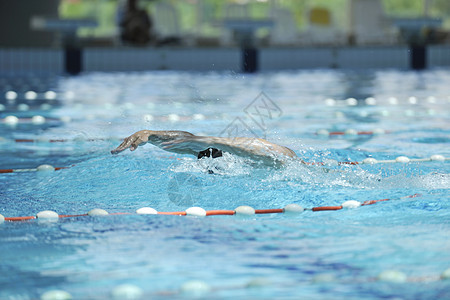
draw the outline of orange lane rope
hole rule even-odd
[[[328,137],[335,136],[347,136],[352,137],[350,136],[367,135],[380,135],[390,133],[392,132],[383,129],[377,128],[379,129],[375,129],[372,131],[358,131],[354,129],[351,128],[344,131],[329,131],[326,129],[321,129],[317,131],[316,130],[316,135],[321,136],[330,136]]]
[[[285,206],[285,208],[271,209],[254,209],[248,206],[241,206],[233,210],[210,210],[206,211],[199,207],[192,207],[184,211],[162,212],[155,211],[147,214],[169,215],[188,216],[188,215],[197,216],[237,215],[238,214],[248,215],[259,214],[268,214],[287,213],[291,212],[300,213],[305,210],[309,210],[314,212],[325,211],[333,211],[340,210],[344,208],[355,208],[361,206],[373,205],[374,204],[390,200],[397,200],[409,198],[413,198],[421,196],[420,194],[415,194],[411,195],[392,199],[385,198],[387,199],[371,200],[361,202],[353,200],[346,201],[338,206],[322,206],[310,208],[303,208],[299,205],[293,204]],[[9,217],[4,217],[4,221],[26,221],[35,219],[58,218],[71,218],[89,216],[104,215],[108,214],[105,210],[99,210],[104,212],[100,214],[91,212],[99,209],[95,209],[86,214],[66,215],[59,215],[52,211],[44,211],[45,215],[40,215],[40,213],[35,216]],[[131,215],[135,213],[125,212],[108,213],[111,215]],[[144,214],[142,213],[136,213],[139,214]]]
[[[0,173],[14,173],[27,172],[44,171],[42,168],[42,170],[38,168],[26,169],[0,169]],[[68,169],[70,167],[55,167],[57,168],[50,169],[48,170],[52,170],[56,171],[64,169]]]
[[[208,210],[210,211],[206,211],[206,215],[208,216],[221,215],[234,215],[235,213],[235,211],[233,210]]]
[[[343,208],[342,204],[341,206],[328,206],[318,207],[314,207],[310,210],[315,211],[328,211],[339,210]]]
[[[376,134],[376,132],[370,131],[359,131],[355,133],[357,134],[355,135],[372,135]],[[332,131],[334,132],[329,132],[329,134],[330,136],[335,135],[344,135],[349,134],[344,131]]]

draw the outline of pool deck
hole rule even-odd
[[[226,70],[240,72],[244,62],[242,49],[237,47],[223,48],[164,47],[157,48],[106,47],[87,47],[79,50],[80,71],[93,72],[139,71],[162,70],[195,71],[222,71]],[[257,67],[259,71],[329,68],[358,69],[375,69],[380,68],[411,69],[411,49],[406,45],[394,45],[396,46],[322,47],[274,47],[257,49]],[[0,73],[17,74],[32,72],[54,73],[61,74],[65,73],[67,69],[67,50],[60,48],[0,48]],[[425,63],[427,68],[450,67],[450,45],[428,45],[425,52]]]

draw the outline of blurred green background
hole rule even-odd
[[[299,30],[306,27],[306,14],[312,7],[321,7],[326,8],[332,13],[334,22],[337,27],[344,29],[348,26],[347,15],[348,0],[280,0],[276,1],[260,0],[246,1],[188,0],[164,0],[172,5],[178,13],[180,30],[184,34],[191,34],[214,37],[220,35],[220,29],[216,24],[224,17],[226,5],[234,3],[248,3],[250,16],[254,18],[261,18],[269,15],[271,7],[274,2],[280,7],[289,9],[295,20]],[[88,37],[104,37],[113,36],[117,31],[117,11],[119,6],[123,4],[124,0],[62,0],[59,9],[60,17],[72,19],[83,18],[89,18],[97,20],[99,26],[95,28],[81,28],[78,33],[79,36]],[[382,0],[387,17],[419,17],[424,15],[424,0]],[[450,29],[450,0],[429,0],[427,16],[442,18],[444,29]],[[153,0],[141,0],[139,4],[151,14],[157,1]]]

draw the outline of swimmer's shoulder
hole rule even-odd
[[[258,138],[257,140],[265,145],[267,145],[284,155],[292,158],[297,157],[298,157],[295,152],[291,149],[285,146],[279,145],[261,138]]]

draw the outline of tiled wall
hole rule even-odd
[[[450,45],[434,45],[428,47],[428,65],[430,68],[437,67],[443,67],[441,66],[449,67],[450,65]]]
[[[0,73],[4,72],[10,74],[40,73],[62,73],[64,70],[64,56],[63,51],[56,49],[32,48],[19,48],[15,49],[0,49]]]
[[[124,71],[163,70],[189,70],[204,71],[213,70],[217,71],[224,70],[229,70],[240,71],[240,51],[237,49],[161,49],[148,48],[138,49],[128,48],[116,49],[90,48],[85,50],[83,54],[85,71]]]
[[[385,68],[408,69],[410,64],[409,53],[409,49],[405,46],[403,47],[371,47],[349,48],[344,48],[340,49],[337,55],[337,67],[342,68],[362,69],[369,68]]]
[[[321,48],[302,48],[298,49],[286,48],[269,48],[261,50],[259,55],[260,61],[260,70],[264,71],[269,70],[308,68],[328,68],[332,66],[334,61],[333,52],[331,49]]]
[[[270,48],[261,50],[260,55],[260,62],[261,70],[320,68],[350,68],[354,69],[363,68],[392,68],[407,69],[409,66],[408,47],[368,47],[344,48],[322,48],[278,49]]]
[[[85,48],[82,56],[83,70],[87,72],[103,71],[107,72],[120,71],[171,70],[218,71],[225,70],[240,71],[242,64],[242,54],[240,49],[232,48],[200,49],[186,48]],[[405,46],[397,47],[371,47],[339,48],[265,48],[259,50],[259,67],[261,71],[292,69],[325,68],[387,68],[408,69],[410,64],[409,49]],[[32,73],[50,73],[63,74],[65,66],[64,59],[64,51],[60,49],[21,48],[19,49],[0,49],[0,73],[17,74]],[[450,46],[428,46],[427,60],[429,68],[440,67],[450,67]]]

